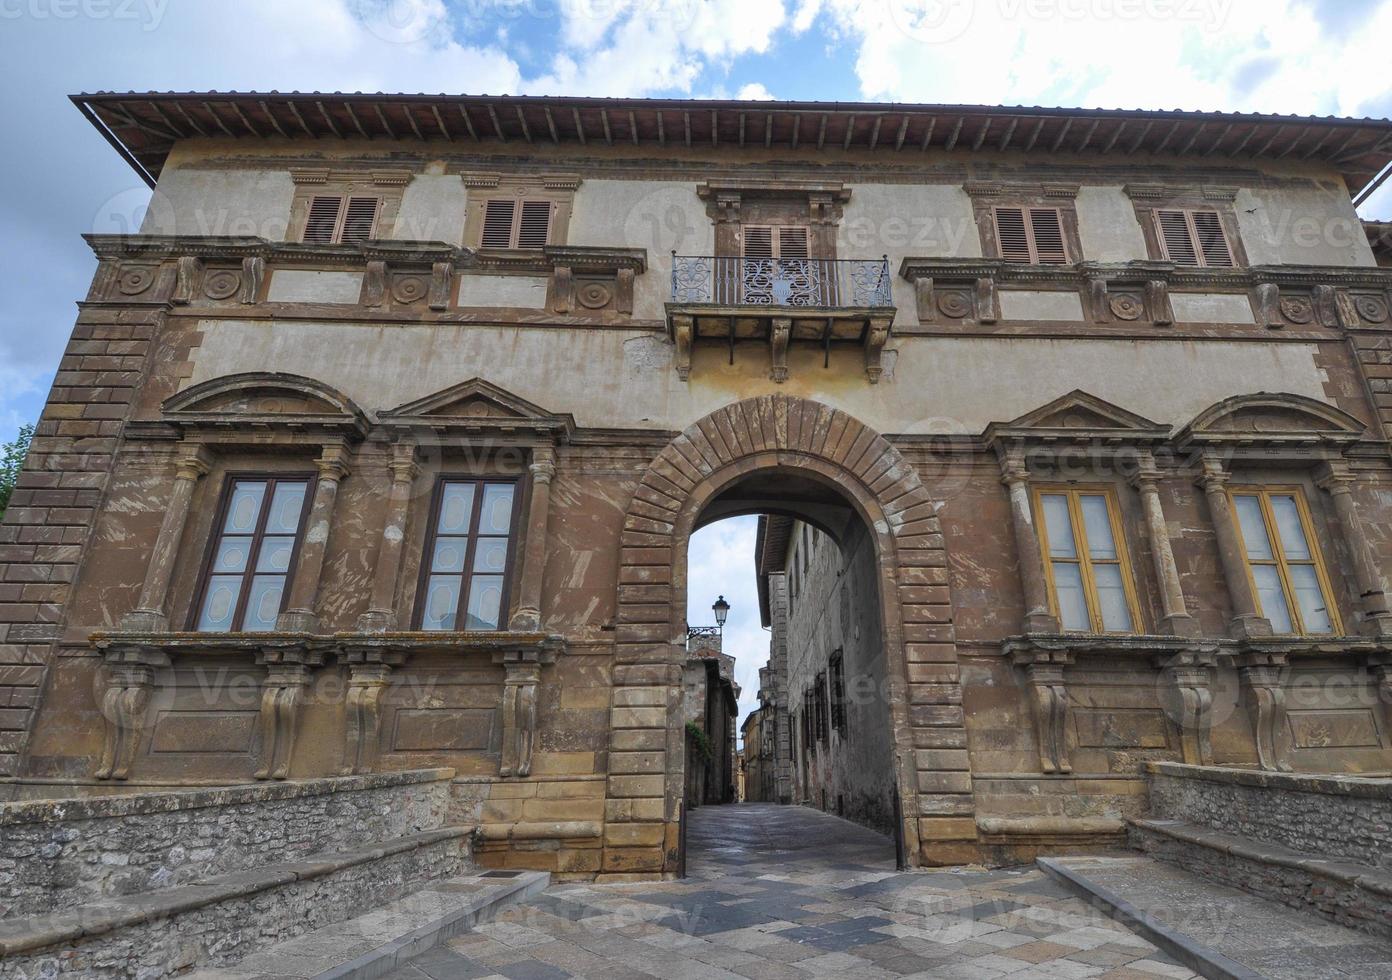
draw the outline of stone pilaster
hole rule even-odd
[[[137,607],[121,618],[120,629],[147,632],[159,632],[169,629],[166,609],[169,587],[185,528],[196,484],[209,471],[210,455],[202,445],[191,444],[184,447],[178,460],[170,496],[167,502],[158,536],[150,556]]]
[[[1349,464],[1344,460],[1330,460],[1322,466],[1318,475],[1318,485],[1330,495],[1353,567],[1355,581],[1359,591],[1359,603],[1363,614],[1362,631],[1366,634],[1379,637],[1392,637],[1392,613],[1389,609],[1386,580],[1373,555],[1353,492],[1354,480]]]
[[[1035,526],[1029,491],[1029,476],[1022,452],[1008,449],[1001,458],[1002,482],[1007,488],[1010,500],[1011,516],[1018,557],[1025,608],[1025,631],[1031,633],[1059,632],[1059,624],[1049,607],[1047,577],[1040,540]]]
[[[1270,636],[1272,631],[1269,620],[1261,615],[1246,564],[1241,537],[1226,488],[1230,478],[1220,458],[1210,452],[1203,455],[1201,472],[1196,482],[1205,492],[1226,582],[1232,603],[1233,613],[1229,626],[1230,634],[1237,638]]]
[[[414,482],[419,473],[416,445],[404,441],[394,445],[391,465],[392,481],[388,493],[387,512],[373,574],[371,596],[368,610],[359,618],[358,629],[365,632],[386,632],[398,626],[395,599],[409,513],[409,508]]]
[[[537,447],[532,450],[532,460],[530,466],[531,494],[526,537],[519,584],[519,597],[516,609],[509,623],[509,629],[516,631],[534,631],[540,629],[541,619],[540,603],[545,565],[550,505],[550,491],[555,472],[555,451],[550,447]]]
[[[347,448],[340,444],[325,445],[317,464],[318,474],[308,522],[293,577],[286,610],[278,617],[277,628],[278,632],[315,633],[319,627],[315,608],[339,484],[348,475]]]
[[[1152,454],[1147,448],[1140,451],[1140,465],[1131,479],[1140,497],[1149,542],[1161,595],[1162,617],[1159,625],[1162,632],[1182,636],[1191,636],[1197,634],[1197,624],[1187,611],[1177,564],[1174,557],[1159,491],[1159,472]]]

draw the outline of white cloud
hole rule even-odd
[[[736,94],[736,99],[751,101],[769,101],[777,99],[762,83],[752,82],[741,87]]]

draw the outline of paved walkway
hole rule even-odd
[[[895,980],[899,978],[1106,978],[1110,980],[1151,980],[1194,976],[1147,942],[1104,917],[1035,870],[894,872],[892,844],[885,838],[844,821],[806,808],[746,804],[700,808],[691,814],[687,880],[623,885],[561,884],[392,974],[393,980],[562,980],[568,976],[603,980]]]
[[[1309,911],[1298,911],[1233,888],[1218,884],[1176,867],[1145,856],[1126,857],[1074,857],[1055,859],[1059,864],[1116,895],[1162,925],[1272,980],[1307,980],[1311,978],[1392,980],[1392,944],[1365,932],[1342,926]]]

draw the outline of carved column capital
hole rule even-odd
[[[543,484],[550,484],[554,478],[556,470],[556,460],[554,448],[547,446],[537,446],[532,449],[529,471],[534,481]]]
[[[391,473],[393,482],[409,484],[413,483],[420,473],[421,469],[418,459],[418,449],[415,443],[409,442],[398,442],[392,446],[392,459],[388,465]]]
[[[1136,469],[1128,475],[1128,481],[1132,487],[1143,493],[1152,492],[1158,492],[1158,484],[1161,474],[1151,449],[1147,447],[1141,447],[1137,450]]]
[[[213,456],[207,447],[197,442],[188,442],[182,446],[175,465],[175,479],[195,482],[210,472]]]
[[[320,481],[329,480],[338,482],[347,477],[351,471],[348,462],[350,454],[346,446],[340,443],[329,443],[322,447],[321,455],[316,459],[315,463]]]
[[[1212,451],[1205,451],[1200,458],[1200,470],[1195,479],[1195,484],[1210,494],[1223,492],[1232,478],[1220,456]]]
[[[1351,493],[1355,480],[1350,464],[1347,460],[1341,458],[1324,461],[1316,470],[1315,475],[1316,485],[1321,489],[1331,494],[1346,494]]]

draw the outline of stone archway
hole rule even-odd
[[[685,638],[685,566],[687,541],[704,508],[723,488],[760,471],[789,471],[834,485],[860,514],[876,541],[895,755],[895,778],[902,804],[901,835],[910,864],[921,863],[923,841],[945,839],[938,829],[951,827],[958,841],[975,835],[944,544],[934,505],[912,466],[884,438],[848,414],[821,403],[784,395],[767,395],[727,405],[690,426],[665,447],[647,468],[626,512],[620,553],[603,870],[608,873],[674,873],[678,866],[684,735],[680,721],[681,659]]]

